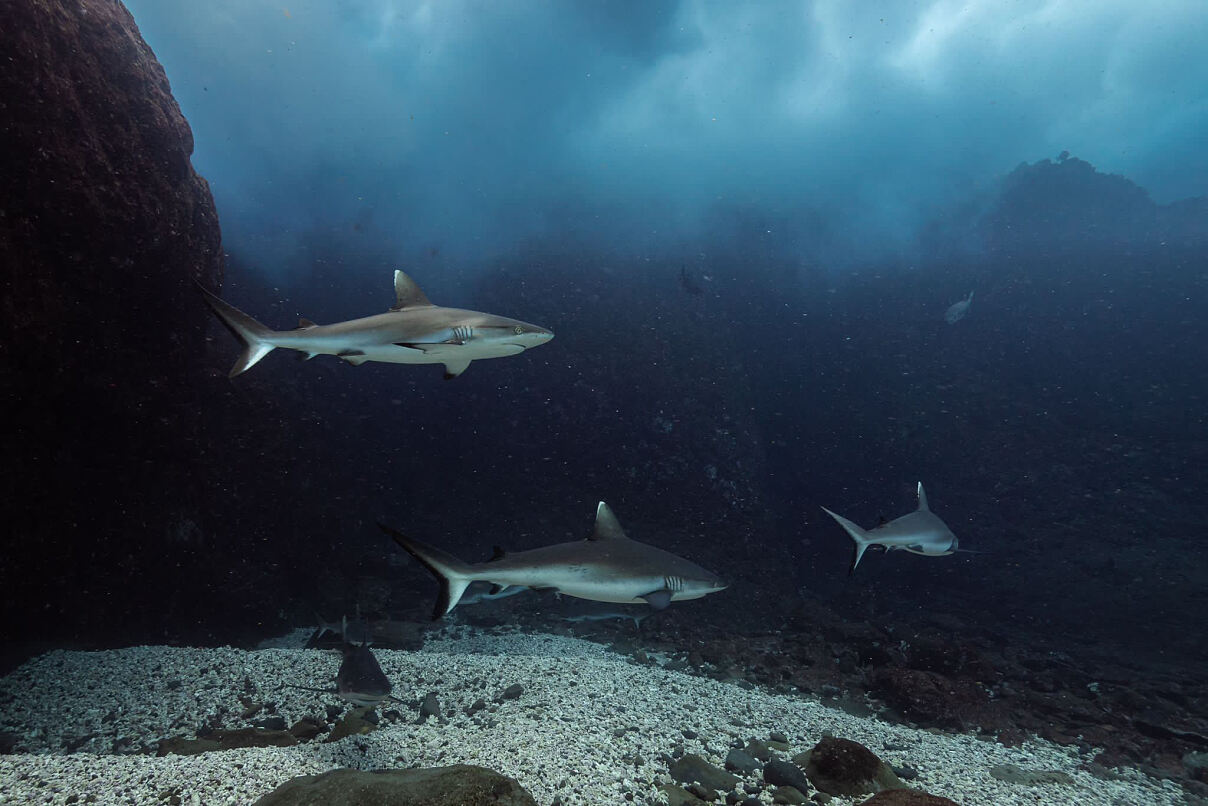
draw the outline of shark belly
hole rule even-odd
[[[555,591],[561,594],[593,601],[620,604],[645,604],[642,596],[667,587],[663,577],[631,576],[619,577],[588,566],[570,566],[554,568],[491,568],[491,563],[478,566],[474,578],[500,586],[517,585],[539,590]]]
[[[323,327],[317,327],[301,332],[284,332],[276,334],[273,343],[277,347],[299,351],[310,355],[330,355],[339,357],[355,364],[371,361],[404,364],[423,364],[442,363],[439,359],[429,357],[424,351],[394,344],[360,338],[345,334],[330,334],[311,331],[322,331]]]

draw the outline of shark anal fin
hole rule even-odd
[[[668,607],[672,598],[672,591],[665,589],[661,589],[645,594],[640,597],[646,601],[653,610],[662,610]]]
[[[364,352],[360,350],[347,349],[340,352],[336,355],[354,366],[358,366],[364,363],[367,359]]]
[[[394,282],[396,297],[396,304],[389,310],[398,311],[413,307],[428,306],[432,304],[413,279],[400,270],[395,270],[394,275]]]

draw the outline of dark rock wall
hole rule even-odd
[[[194,400],[207,319],[190,286],[194,278],[212,286],[220,281],[223,267],[218,219],[207,183],[191,168],[192,134],[171,93],[167,78],[123,5],[110,1],[15,0],[0,5],[0,387],[5,414],[0,452],[5,526],[13,545],[0,577],[6,613],[46,622],[47,631],[101,607],[118,590],[147,584],[141,552],[162,542],[164,512],[177,505],[191,469],[180,466],[196,429],[199,409]]]

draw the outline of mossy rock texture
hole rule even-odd
[[[875,793],[906,787],[890,767],[871,751],[860,743],[842,738],[826,737],[811,749],[793,758],[794,762],[803,768],[811,784],[823,793],[839,796],[852,796]]]
[[[367,771],[340,769],[313,776],[301,776],[290,780],[255,802],[255,806],[538,806],[533,797],[515,780],[488,769],[470,765],[455,765],[449,767],[401,770],[396,769]]]

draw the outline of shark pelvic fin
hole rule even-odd
[[[918,503],[918,509],[921,511],[929,511],[929,507],[926,495],[922,484],[920,480],[917,487]]]
[[[855,548],[853,560],[849,573],[854,573],[865,551],[874,542],[868,537],[868,532],[851,521],[825,508],[821,508],[846,530],[855,543]]]
[[[396,297],[396,304],[389,310],[398,311],[412,307],[431,306],[432,304],[416,283],[410,277],[400,270],[394,270],[394,282]]]
[[[244,350],[230,371],[228,377],[234,377],[249,369],[276,347],[270,340],[274,332],[256,320],[223,300],[205,288],[199,283],[194,282],[206,303],[230,332],[244,344]]]
[[[452,555],[420,541],[409,538],[401,533],[379,522],[379,528],[424,566],[439,582],[440,588],[432,619],[437,621],[452,610],[461,598],[470,583],[474,581],[474,573],[470,566]]]
[[[588,541],[615,540],[629,540],[616,517],[606,503],[601,501],[598,505],[596,518],[592,534],[588,537]]]

